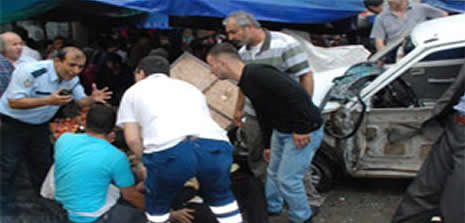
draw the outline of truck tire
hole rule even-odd
[[[317,153],[312,161],[309,169],[304,177],[304,183],[308,189],[311,182],[318,192],[325,192],[329,191],[332,187],[334,182],[335,174],[334,167],[331,163],[330,159],[326,158],[324,153]]]

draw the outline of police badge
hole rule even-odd
[[[32,81],[31,81],[28,79],[27,78],[24,82],[24,86],[28,88],[32,86]]]

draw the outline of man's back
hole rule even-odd
[[[124,153],[120,151],[105,140],[85,134],[70,134],[66,133],[57,139],[55,146],[55,166],[56,200],[63,204],[68,211],[77,212],[92,212],[97,210],[102,207],[106,200],[107,191],[109,186],[112,181],[116,186],[121,187],[130,186],[134,184],[134,178],[130,169],[129,162]],[[76,222],[86,222],[88,218],[71,213],[69,213],[70,219]]]
[[[163,74],[153,74],[129,88],[123,97],[120,108],[118,122],[137,122],[141,127],[142,134],[144,141],[145,152],[157,152],[175,145],[180,142],[183,138],[190,135],[205,138],[223,140],[228,140],[224,131],[211,117],[206,101],[205,97],[199,89],[184,81],[169,78]],[[129,103],[132,106],[124,106]]]

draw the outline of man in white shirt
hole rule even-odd
[[[230,188],[229,172],[232,162],[232,152],[233,148],[229,142],[225,131],[212,119],[204,96],[200,90],[186,82],[169,78],[169,62],[164,58],[157,56],[147,56],[136,67],[135,74],[136,84],[126,91],[121,102],[116,124],[123,127],[125,138],[131,150],[135,152],[138,157],[142,157],[143,162],[147,170],[147,176],[145,182],[145,206],[147,218],[151,222],[168,222],[170,206],[176,193],[182,189],[185,182],[192,177],[196,176],[201,186],[201,193],[220,223],[239,223],[243,221],[237,204]]]

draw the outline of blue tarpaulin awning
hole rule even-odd
[[[365,11],[363,0],[267,0],[168,0],[92,0],[99,2],[145,11],[151,13],[158,13],[162,15],[173,16],[201,16],[218,17],[222,18],[234,11],[241,10],[247,11],[255,15],[257,19],[267,21],[291,23],[308,24],[317,24],[324,23],[356,15],[360,12]]]
[[[422,2],[427,3],[431,5],[445,10],[449,12],[465,13],[465,0],[422,0]]]

